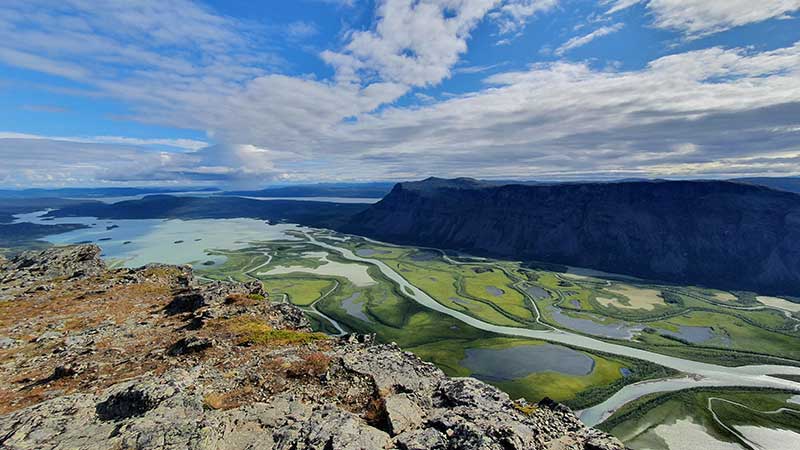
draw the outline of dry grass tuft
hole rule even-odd
[[[292,378],[305,378],[320,377],[329,371],[331,362],[331,358],[320,352],[313,352],[302,356],[301,359],[290,364],[286,371],[287,375]]]
[[[208,409],[225,410],[236,408],[248,402],[255,392],[255,389],[251,386],[248,385],[231,391],[223,393],[212,392],[205,395],[203,399],[204,407]]]

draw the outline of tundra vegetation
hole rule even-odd
[[[705,287],[673,285],[536,263],[479,258],[434,249],[388,245],[353,236],[317,233],[316,238],[349,250],[362,257],[381,261],[443,305],[492,324],[535,329],[557,328],[624,345],[693,360],[733,366],[747,364],[800,364],[800,313],[793,310],[794,300],[763,302],[756,293],[721,291]],[[434,363],[451,376],[474,376],[505,390],[513,397],[536,401],[548,396],[578,410],[598,404],[629,383],[675,375],[673,371],[650,363],[531,339],[511,338],[479,330],[451,317],[419,305],[374,266],[350,261],[335,253],[315,246],[298,233],[295,240],[260,242],[240,250],[211,252],[226,257],[224,263],[196,268],[203,277],[220,280],[262,281],[272,300],[291,302],[304,310],[317,330],[331,334],[346,332],[375,333],[379,341],[392,342]],[[666,448],[661,434],[673,432],[662,428],[648,435],[632,433],[646,420],[653,424],[688,423],[707,429],[713,438],[735,443],[736,436],[708,420],[705,403],[710,391],[648,396],[619,411],[604,426],[634,447]],[[570,373],[569,367],[518,365],[524,352],[547,344],[591,361],[587,373]],[[724,390],[718,397],[743,399],[744,406],[766,399],[777,402],[788,397],[783,393],[759,391]],[[784,419],[773,413],[756,417],[749,413],[748,418],[724,419],[780,427]],[[338,270],[334,276],[323,265],[331,263],[351,265],[352,272]],[[732,417],[739,406],[723,402],[713,407]],[[267,274],[276,267],[306,268],[301,271]],[[477,351],[490,362],[478,368],[473,362]],[[365,271],[371,282],[367,285],[352,275]],[[485,371],[495,361],[498,372]]]
[[[621,439],[631,448],[648,448],[656,450],[668,450],[670,446],[692,437],[693,430],[700,429],[706,434],[708,448],[730,448],[715,446],[713,441],[739,445],[743,448],[751,448],[751,443],[775,450],[792,448],[800,434],[800,403],[793,393],[767,389],[703,388],[663,394],[655,394],[644,397],[625,406],[602,424],[600,428],[610,432]],[[769,439],[777,434],[784,437],[784,447],[775,447]],[[699,447],[701,442],[693,442]],[[751,442],[743,441],[743,437]]]

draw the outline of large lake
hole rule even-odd
[[[103,256],[128,267],[136,267],[155,262],[170,264],[188,264],[212,260],[218,263],[225,261],[225,256],[207,255],[207,249],[234,250],[246,247],[253,242],[283,239],[290,240],[297,239],[286,233],[290,230],[306,230],[296,224],[269,224],[262,220],[241,218],[237,219],[212,219],[190,220],[171,219],[101,220],[91,217],[72,217],[43,220],[44,211],[33,213],[16,215],[16,222],[27,222],[43,224],[82,224],[89,227],[47,237],[43,240],[56,244],[71,244],[83,242],[93,242],[103,248]]]

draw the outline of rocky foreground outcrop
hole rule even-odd
[[[0,302],[0,448],[17,449],[404,449],[622,449],[620,442],[604,433],[584,427],[568,408],[547,400],[535,405],[513,400],[495,388],[470,378],[449,379],[440,370],[391,344],[378,344],[369,336],[328,337],[312,331],[302,312],[290,305],[269,302],[260,283],[197,283],[188,268],[156,265],[138,269],[106,270],[95,246],[80,246],[25,254],[9,261],[0,261],[0,288],[10,297]]]

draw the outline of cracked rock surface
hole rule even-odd
[[[624,448],[615,438],[584,426],[568,408],[548,400],[536,405],[514,403],[500,390],[472,378],[448,378],[442,371],[393,345],[376,343],[371,335],[331,338],[312,331],[302,312],[290,305],[270,302],[259,283],[197,283],[189,268],[157,265],[136,269],[106,270],[93,245],[49,249],[0,263],[0,289],[13,297],[0,303],[0,449],[210,449],[351,450],[392,449],[507,450],[538,449],[612,450]]]

